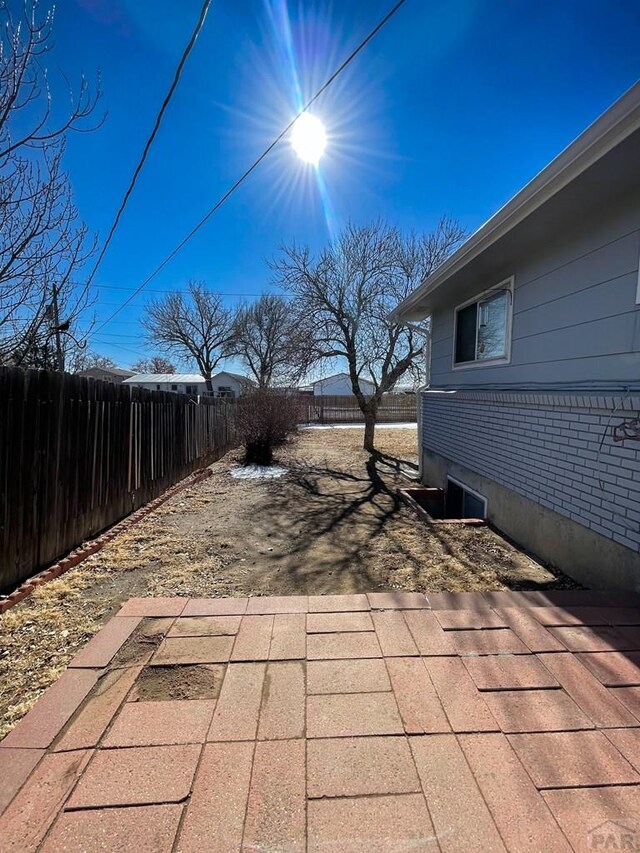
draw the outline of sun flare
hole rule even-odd
[[[315,116],[309,113],[303,113],[297,120],[292,128],[291,139],[292,147],[301,160],[310,164],[317,165],[325,150],[327,142],[326,132],[323,123]]]

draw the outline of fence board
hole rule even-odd
[[[338,423],[364,423],[363,415],[354,396],[300,395],[300,403],[304,418],[307,423],[331,424]],[[386,394],[382,398],[378,408],[377,424],[392,423],[415,422],[417,415],[416,394]]]
[[[204,397],[197,403],[185,395],[134,388],[53,372],[0,368],[0,589],[10,588],[157,496],[196,469],[210,464],[237,444],[235,405],[232,401]]]

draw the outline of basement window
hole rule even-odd
[[[510,348],[513,277],[472,300],[462,304],[455,309],[454,324],[454,367],[474,366],[480,363],[501,362],[509,362]]]
[[[446,517],[462,519],[467,518],[486,518],[487,503],[486,498],[459,482],[447,476],[447,488],[445,498]]]

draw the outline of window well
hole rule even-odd
[[[455,524],[484,525],[486,517],[486,499],[456,481],[448,480],[447,489],[423,487],[403,488],[398,489],[399,496],[426,522],[430,524]]]

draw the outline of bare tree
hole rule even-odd
[[[71,373],[78,373],[89,368],[96,367],[106,369],[117,368],[116,362],[111,358],[95,352],[80,349],[73,353],[69,360],[68,368]]]
[[[309,359],[309,337],[307,323],[295,313],[295,306],[284,296],[276,294],[264,294],[253,302],[240,306],[236,313],[234,325],[234,340],[229,354],[238,356],[250,370],[260,388],[296,383],[307,370]]]
[[[382,398],[415,364],[423,349],[424,339],[411,328],[388,319],[392,309],[441,263],[466,235],[456,220],[444,216],[431,233],[404,235],[381,220],[360,228],[350,223],[336,239],[314,258],[307,247],[284,246],[280,257],[272,263],[276,282],[292,294],[298,311],[304,316],[313,317],[315,360],[340,358],[346,361],[353,392],[363,413],[365,422],[364,448],[373,453],[377,411]],[[361,386],[362,378],[374,383],[374,393],[366,395]]]
[[[296,433],[301,416],[299,399],[282,391],[264,387],[251,390],[240,398],[237,411],[237,426],[238,434],[245,449],[245,464],[268,465],[272,463],[274,450],[283,445]]]
[[[76,96],[69,90],[70,107],[64,116],[58,118],[51,107],[55,100],[49,87],[45,58],[52,47],[52,12],[39,13],[37,0],[25,0],[18,11],[12,11],[8,2],[0,3],[0,235],[0,362],[64,369],[65,352],[79,316],[88,307],[89,295],[87,287],[75,281],[78,271],[94,247],[73,203],[70,184],[62,166],[65,140],[68,132],[93,130],[85,122],[93,112],[100,95],[99,86],[93,95],[86,79],[82,76]]]
[[[141,358],[130,367],[135,373],[158,374],[171,374],[176,372],[176,367],[174,363],[160,355],[156,355],[149,358]]]
[[[203,282],[189,281],[187,292],[173,292],[163,298],[150,302],[146,307],[146,315],[142,320],[149,342],[181,360],[194,360],[205,380],[209,391],[213,390],[211,380],[214,371],[218,364],[228,356],[229,349],[234,337],[232,312],[224,307],[221,296],[209,290]]]

